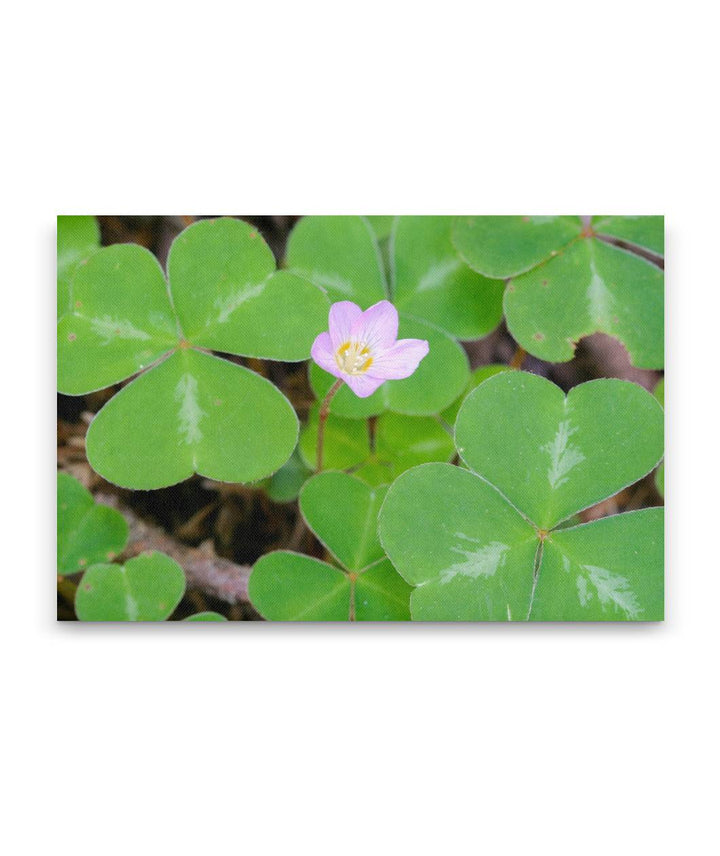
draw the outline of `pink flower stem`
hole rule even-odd
[[[323,460],[324,438],[325,425],[330,411],[330,402],[343,384],[343,379],[338,379],[329,390],[322,403],[320,408],[319,415],[317,441],[316,466],[316,472],[321,472],[323,467]]]

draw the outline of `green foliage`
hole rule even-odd
[[[221,481],[248,482],[268,476],[288,460],[297,440],[297,419],[289,403],[273,385],[242,367],[197,350],[210,349],[238,355],[289,361],[307,360],[313,338],[327,325],[328,301],[319,288],[293,274],[276,270],[271,252],[257,231],[247,223],[232,219],[200,221],[181,233],[170,248],[167,282],[154,256],[137,245],[117,245],[97,251],[74,275],[72,312],[61,318],[58,327],[59,391],[76,395],[100,389],[143,372],[99,413],[88,433],[88,457],[93,466],[102,476],[124,487],[147,489],[167,486],[196,472]]]
[[[87,569],[78,587],[75,602],[76,616],[83,621],[162,621],[169,617],[182,599],[185,589],[185,577],[182,568],[171,558],[159,552],[151,552],[130,559],[124,565],[110,564],[95,564]]]
[[[481,216],[477,217],[457,217],[453,226],[452,239],[459,253],[470,267],[492,278],[505,279],[525,273],[544,261],[561,247],[578,238],[582,227],[580,219],[576,217],[560,217]]]
[[[380,538],[387,554],[401,575],[413,586],[411,614],[415,620],[654,620],[662,619],[662,509],[648,509],[569,528],[559,526],[577,512],[610,496],[650,472],[662,455],[663,413],[654,398],[635,384],[612,380],[593,381],[574,388],[567,397],[550,382],[523,372],[506,372],[484,381],[467,397],[456,419],[456,440],[459,452],[470,471],[444,464],[429,464],[409,470],[392,484],[380,515]]]
[[[476,339],[492,331],[500,322],[502,315],[501,301],[503,288],[502,284],[479,275],[466,266],[456,253],[451,240],[452,217],[398,217],[392,235],[394,250],[391,278],[392,298],[399,310],[408,315],[425,319],[460,339],[467,340]]]
[[[75,608],[78,619],[86,621],[150,621],[165,620],[174,610],[185,592],[185,577],[183,571],[173,560],[161,553],[144,554],[128,561],[124,566],[110,563],[127,546],[128,526],[122,514],[112,508],[96,503],[89,491],[68,474],[60,472],[57,476],[57,562],[59,575],[70,575],[84,570],[75,598]],[[194,617],[193,620],[224,620],[221,615],[218,619]]]
[[[392,215],[368,215],[365,219],[368,221],[378,241],[381,243],[385,241],[390,237],[396,217]]]
[[[391,487],[380,518],[380,537],[387,554],[405,580],[415,587],[411,599],[411,613],[414,620],[501,620],[525,618],[532,593],[534,559],[537,549],[536,532],[518,512],[488,484],[466,470],[445,464],[427,464],[408,471],[397,479]]]
[[[655,397],[664,409],[665,404],[664,387],[664,376],[657,383],[654,389],[653,393]]]
[[[168,298],[166,282],[162,270],[154,256],[147,250],[136,245],[127,244],[107,247],[93,255],[76,273],[73,284],[74,296],[73,311],[61,319],[58,328],[58,387],[61,392],[73,395],[95,391],[120,381],[143,369],[176,346],[178,342],[176,323]]]
[[[662,412],[653,398],[641,386],[615,379],[594,380],[574,387],[566,397],[559,388],[545,379],[523,372],[508,372],[489,379],[465,400],[456,420],[456,443],[461,456],[470,469],[483,476],[540,528],[549,529],[573,514],[612,495],[650,471],[662,456],[663,440]]]
[[[664,218],[660,216],[602,216],[593,218],[592,225],[594,231],[598,234],[621,240],[659,256],[664,255]]]
[[[312,473],[303,460],[297,448],[289,459],[267,482],[266,487],[268,495],[274,502],[281,503],[291,502],[297,498],[302,486]]]
[[[309,480],[301,492],[300,509],[309,527],[345,570],[359,572],[385,556],[376,533],[377,516],[386,492],[384,488],[371,489],[359,480],[340,472],[325,472]]]
[[[249,581],[249,595],[254,606],[265,619],[279,621],[348,621],[351,599],[351,584],[348,575],[326,563],[310,557],[289,551],[275,551],[261,557],[255,564]]]
[[[664,497],[664,461],[658,467],[655,474],[655,484],[660,495]],[[654,395],[662,407],[665,408],[664,391],[664,376],[658,382],[653,392]]]
[[[325,424],[324,443],[324,464],[327,469],[343,470],[358,466],[370,456],[370,441],[367,423],[359,420],[347,419],[334,415],[332,410]],[[300,434],[299,451],[306,466],[314,471],[317,465],[317,457],[316,450],[320,404],[316,403],[309,412],[308,421]]]
[[[485,380],[497,374],[511,370],[509,366],[501,364],[491,364],[479,367],[472,372],[470,379],[464,391],[452,405],[444,410],[441,414],[442,419],[449,425],[454,425],[459,410],[467,395]]]
[[[57,219],[57,315],[58,319],[72,310],[72,282],[73,276],[78,267],[90,257],[100,247],[100,235],[96,219],[91,216],[68,216],[60,215]]]
[[[589,229],[584,229],[579,217],[457,217],[453,231],[453,240],[460,254],[470,267],[486,276],[510,279],[504,297],[504,311],[510,332],[527,351],[543,360],[562,362],[572,358],[578,340],[594,332],[603,332],[620,340],[626,347],[634,365],[644,368],[661,368],[663,364],[663,273],[658,267],[634,252],[611,244],[597,236],[629,242],[638,249],[658,253],[663,252],[663,217],[594,217]]]
[[[450,461],[455,453],[452,437],[436,417],[407,417],[394,413],[388,413],[378,418],[376,428],[375,449],[369,460],[389,468],[391,476],[390,481],[398,475],[413,466],[432,461]]]
[[[574,387],[567,396],[549,381],[499,364],[472,371],[461,342],[491,333],[505,315],[509,331],[530,354],[553,363],[570,360],[579,339],[599,330],[622,341],[636,366],[659,369],[663,364],[663,218],[596,216],[586,225],[577,217],[302,217],[289,238],[285,269],[277,270],[272,252],[252,225],[230,218],[201,221],[183,231],[171,245],[166,274],[150,251],[129,243],[99,249],[99,227],[92,217],[58,217],[58,387],[63,394],[82,395],[123,383],[91,422],[86,439],[87,460],[106,480],[130,489],[172,486],[196,473],[217,481],[258,484],[274,502],[299,502],[300,513],[326,550],[325,561],[281,549],[257,560],[248,585],[251,601],[264,617],[274,620],[659,620],[663,613],[663,511],[654,507],[584,523],[582,513],[653,471],[663,494],[663,380],[653,393],[619,380],[597,380]],[[293,362],[308,359],[315,335],[327,329],[330,301],[351,300],[365,308],[387,298],[399,311],[399,337],[427,339],[430,352],[410,378],[390,381],[364,400],[344,386],[333,399],[325,430],[324,471],[315,476],[319,402],[312,406],[298,441],[298,419],[289,401],[268,379],[224,355]],[[186,590],[183,570],[158,552],[112,565],[127,542],[127,524],[120,513],[100,505],[71,476],[58,475],[58,574],[84,573],[74,600],[80,620],[165,620],[172,615]],[[311,362],[309,384],[322,401],[335,379]],[[219,613],[201,612],[185,621],[225,621]],[[73,583],[61,581],[62,596],[72,599]]]
[[[206,611],[191,615],[184,619],[184,621],[193,622],[226,622],[228,618],[218,613],[210,611]]]
[[[183,336],[194,345],[232,354],[287,361],[307,360],[314,338],[327,324],[328,303],[321,292],[308,281],[284,271],[276,272],[272,252],[254,227],[239,220],[225,218],[214,221],[200,221],[182,232],[173,243],[168,260],[168,276],[171,295]]]
[[[389,410],[414,415],[431,415],[450,405],[467,383],[468,371],[467,358],[455,339],[472,339],[485,335],[497,326],[502,316],[502,283],[490,280],[471,271],[459,258],[450,240],[452,217],[396,217],[388,241],[386,263],[370,222],[364,217],[306,217],[299,221],[290,237],[287,254],[288,268],[327,290],[331,301],[352,300],[364,309],[383,299],[392,300],[400,315],[400,337],[428,339],[430,351],[415,374],[404,380],[387,382],[370,398],[360,404],[352,400],[350,391],[341,392],[332,404],[336,415],[357,418]],[[334,380],[318,368],[311,371],[312,386],[319,398]]]
[[[664,557],[663,552],[663,510],[658,508],[650,508],[603,518],[591,523],[555,532],[546,539],[532,607],[531,619],[547,621],[568,620],[596,621],[607,620],[662,620],[664,605],[662,578]]]
[[[452,437],[436,417],[414,417],[388,412],[378,417],[375,426],[375,449],[371,449],[369,425],[363,421],[336,416],[331,412],[326,422],[324,444],[324,463],[328,469],[355,469],[358,476],[372,485],[388,483],[408,468],[426,462],[451,460],[455,453]],[[299,446],[300,453],[308,468],[315,470],[319,407],[317,404],[311,409],[307,425],[302,430]]]
[[[315,476],[306,483],[300,494],[300,507],[307,524],[339,564],[339,568],[317,559],[287,551],[277,551],[261,557],[253,568],[249,583],[249,594],[254,607],[266,618],[273,620],[312,620],[321,621],[370,620],[408,620],[410,588],[395,571],[385,556],[377,535],[377,515],[385,494],[385,488],[371,488],[358,479],[343,473],[328,471]]]
[[[128,536],[128,526],[123,516],[116,510],[101,504],[96,504],[90,492],[71,476],[60,471],[57,475],[57,572],[61,575],[74,574],[97,562],[112,560],[125,549]]]
[[[270,382],[246,368],[193,349],[179,349],[153,369],[136,378],[105,405],[92,422],[87,435],[87,454],[91,465],[109,481],[125,487],[148,489],[174,484],[188,478],[195,472],[218,481],[249,482],[257,480],[276,470],[286,462],[297,442],[298,421],[290,403]]]

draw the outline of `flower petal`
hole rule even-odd
[[[319,366],[336,377],[342,376],[335,359],[333,345],[329,333],[323,332],[316,337],[311,348],[311,357]]]
[[[358,305],[350,301],[339,301],[332,305],[329,312],[329,333],[332,344],[332,350],[334,351],[343,344],[350,339],[351,331],[354,322],[362,315],[362,311]]]
[[[429,345],[426,340],[412,339],[404,339],[398,341],[393,347],[375,357],[367,373],[371,377],[386,379],[401,379],[406,378],[413,374],[420,362],[429,351]]]
[[[345,382],[355,394],[360,398],[366,398],[373,394],[382,383],[384,383],[384,379],[371,377],[367,374],[361,375],[343,375]]]
[[[374,356],[391,347],[397,339],[398,325],[398,313],[393,304],[386,300],[382,300],[367,309],[354,321],[351,332],[352,338],[357,341],[366,343]]]

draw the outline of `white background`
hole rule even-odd
[[[2,424],[3,549],[0,618],[3,657],[1,842],[7,854],[405,854],[703,854],[717,851],[718,397],[718,244],[717,23],[708,19],[712,5],[698,2],[394,3],[376,2],[156,3],[83,2],[16,4],[5,10],[3,23],[2,248],[4,386]],[[654,626],[215,626],[88,627],[54,623],[54,220],[56,213],[665,213],[667,229],[668,510],[667,621]]]

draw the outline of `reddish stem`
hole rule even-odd
[[[316,468],[316,472],[321,472],[323,467],[324,433],[325,431],[325,424],[329,414],[330,402],[342,385],[344,380],[338,379],[329,390],[320,407],[319,415],[317,441]]]

